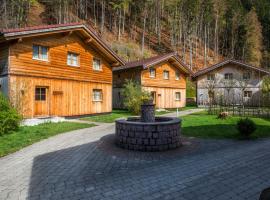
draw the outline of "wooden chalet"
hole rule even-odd
[[[187,66],[183,63],[180,60],[176,53],[169,53],[164,55],[138,61],[127,63],[126,65],[119,67],[113,69],[113,107],[118,109],[124,107],[123,103],[123,99],[121,93],[125,81],[130,79],[135,81],[140,84],[143,90],[150,92],[155,103],[157,108],[173,108],[184,107],[186,104],[186,79],[191,72]]]
[[[16,29],[9,29],[0,31],[0,89],[20,111],[25,118],[30,118],[54,116],[73,116],[112,112],[112,68],[115,67],[125,65],[124,61],[115,54],[100,38],[93,29],[83,24],[74,23],[72,24],[66,24],[45,26]]]

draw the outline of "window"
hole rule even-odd
[[[101,61],[98,59],[94,58],[93,61],[93,69],[99,71],[103,70],[102,69],[101,66]]]
[[[252,91],[244,91],[244,97],[247,98],[251,98],[252,96]]]
[[[154,68],[150,68],[150,72],[149,70],[150,74],[151,79],[152,78],[155,78],[156,76],[156,70]]]
[[[35,100],[38,101],[46,101],[46,88],[44,87],[36,87],[35,92]]]
[[[94,89],[93,92],[93,101],[102,101],[102,90],[98,89]]]
[[[251,78],[251,73],[249,72],[244,72],[243,75],[243,80],[250,80]]]
[[[232,80],[233,78],[233,74],[231,73],[226,73],[225,76],[225,80]]]
[[[181,99],[181,93],[180,92],[176,92],[175,95],[175,99],[176,101],[180,101]]]
[[[163,71],[163,78],[168,80],[169,78],[169,71]]]
[[[213,74],[208,74],[207,76],[207,80],[210,81],[214,81],[215,79],[215,75]]]
[[[175,80],[180,80],[180,74],[181,73],[177,72],[175,74]]]
[[[79,55],[75,53],[68,52],[67,60],[67,64],[70,66],[79,66],[79,61],[78,63]]]
[[[33,59],[45,61],[48,61],[48,47],[41,46],[37,45],[33,45]]]

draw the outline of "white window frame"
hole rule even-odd
[[[67,65],[70,66],[75,67],[79,67],[79,54],[77,53],[72,52],[68,52],[67,55]],[[76,60],[76,64],[74,64],[74,60],[75,62],[74,58],[78,58]],[[71,55],[71,59],[70,57]]]
[[[175,99],[176,101],[181,101],[181,92],[175,92]],[[178,96],[178,94],[180,95]],[[179,98],[178,98],[179,97]]]
[[[102,102],[103,100],[103,94],[102,89],[93,89],[93,102]],[[99,94],[97,97],[96,93],[100,93]],[[99,96],[99,98],[95,98],[98,97]]]
[[[46,46],[38,45],[34,44],[32,48],[32,58],[33,60],[46,61],[46,63],[49,59],[49,48]],[[36,47],[38,48],[37,57],[35,57],[34,50],[35,46]],[[43,54],[42,53],[43,49],[46,49],[46,58],[43,58]]]
[[[215,75],[213,74],[208,74],[207,77],[207,81],[214,81],[215,79]]]
[[[224,74],[224,79],[227,80],[233,80],[233,73],[228,73]],[[227,78],[225,77],[228,76]],[[230,76],[231,74],[231,78]]]
[[[169,71],[168,70],[164,70],[163,73],[163,79],[168,80],[169,80]],[[165,76],[165,74],[168,74],[168,77]]]
[[[102,71],[102,65],[101,60],[97,58],[93,58],[93,70],[98,71]],[[99,67],[97,69],[96,66],[96,61],[100,62],[99,63]]]
[[[244,91],[244,98],[251,98],[253,94],[253,92],[251,91]],[[250,94],[250,96],[248,95],[245,94]]]
[[[152,68],[149,68],[149,77],[151,78],[155,78],[156,76],[156,69]]]

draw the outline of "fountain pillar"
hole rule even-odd
[[[148,101],[150,102],[143,102],[145,103],[141,105],[141,122],[155,122],[155,105],[151,102],[153,101]]]

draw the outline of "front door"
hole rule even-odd
[[[153,101],[154,104],[156,104],[156,92],[152,91],[151,93],[151,97]]]
[[[48,87],[38,86],[35,89],[35,116],[38,117],[44,117],[49,116],[49,96]]]

